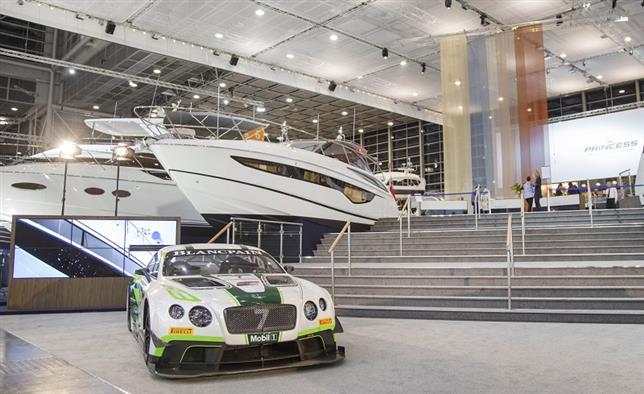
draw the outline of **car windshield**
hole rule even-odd
[[[210,275],[235,274],[249,273],[256,274],[264,274],[285,273],[281,267],[272,257],[258,250],[228,249],[195,249],[191,250],[180,250],[168,252],[164,261],[163,272],[163,276]]]

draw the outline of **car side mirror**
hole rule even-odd
[[[145,277],[149,282],[151,279],[149,272],[147,268],[141,268],[136,270],[135,270],[134,274],[137,275],[141,275]]]
[[[291,265],[284,265],[284,270],[285,268],[286,272],[291,273],[295,270],[295,267]]]

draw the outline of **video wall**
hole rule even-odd
[[[123,219],[67,218],[19,217],[14,223],[13,261],[13,278],[71,278],[132,276],[136,270],[147,265],[155,252],[161,247],[178,243],[178,221],[171,220]]]
[[[573,180],[597,179],[606,178],[616,178],[621,171],[630,170],[630,175],[636,175],[644,147],[644,108],[631,110],[549,124],[548,133],[551,174],[552,183]]]

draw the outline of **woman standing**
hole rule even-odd
[[[523,189],[524,197],[527,207],[527,212],[531,212],[532,210],[532,205],[535,193],[534,185],[531,181],[531,177],[529,175],[526,179],[526,181],[523,185]]]

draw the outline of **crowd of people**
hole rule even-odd
[[[538,211],[541,210],[540,200],[542,197],[542,181],[540,172],[536,171],[533,176],[528,176],[522,186],[523,194],[526,206],[526,211],[530,212],[534,210]],[[618,192],[614,180],[607,180],[605,186],[595,189],[602,192],[606,198],[606,209],[617,209]],[[566,188],[563,183],[559,183],[555,191],[555,196],[572,195],[580,194],[582,192],[586,191],[586,188],[581,188],[575,185],[569,181]]]

